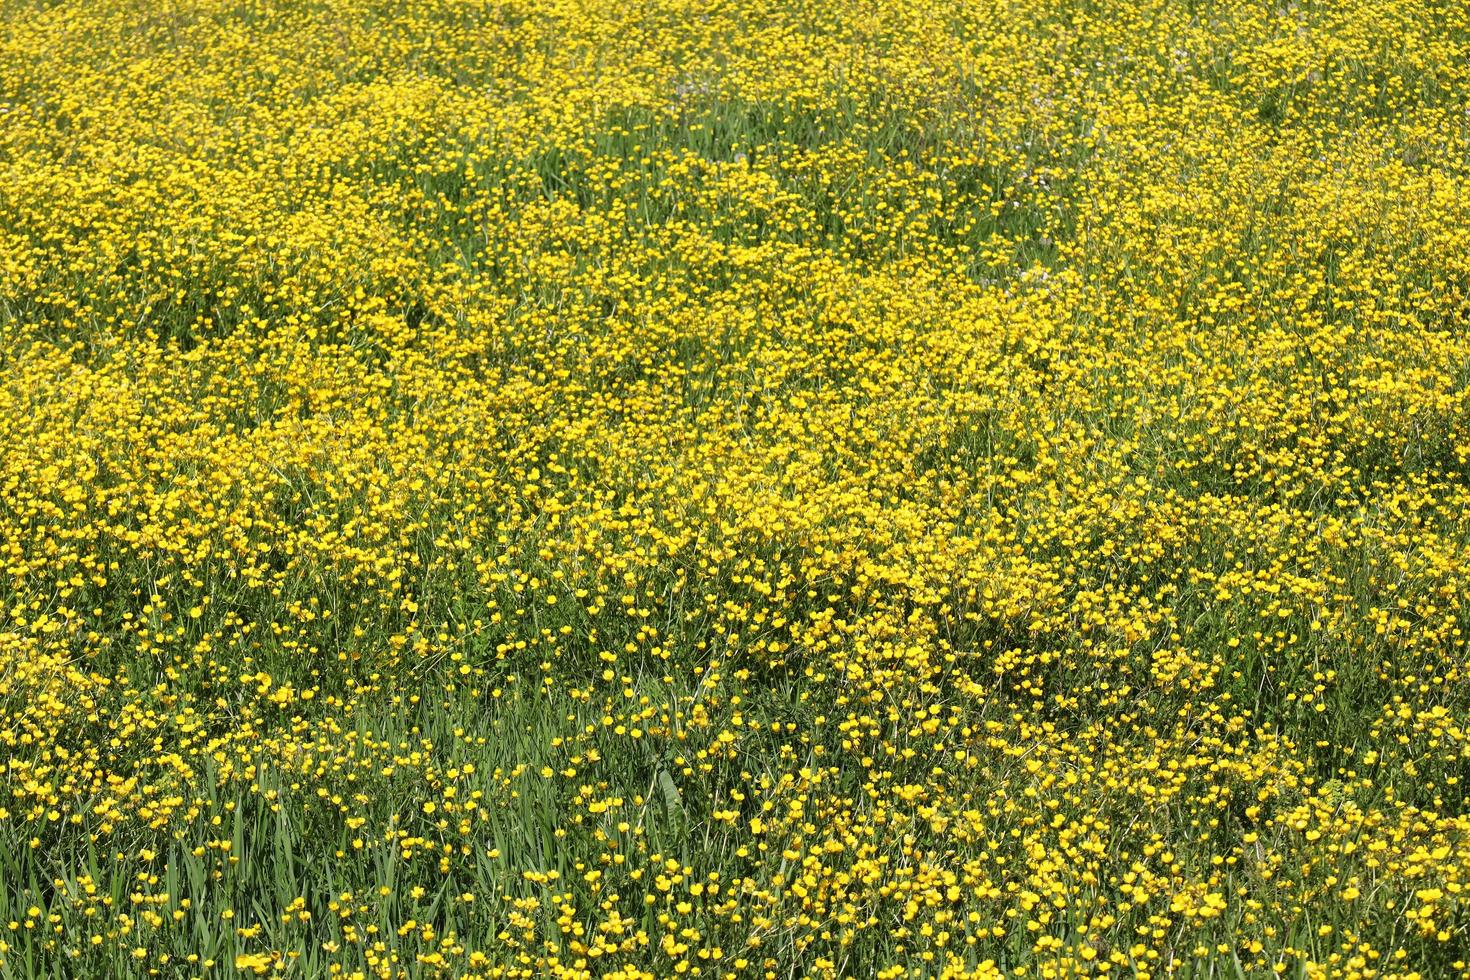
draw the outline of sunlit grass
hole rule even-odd
[[[552,3],[0,0],[0,977],[1331,976],[1470,976],[1470,703],[1466,675],[1470,228],[1470,21],[1459,4],[1178,2]]]

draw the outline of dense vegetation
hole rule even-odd
[[[629,977],[1470,975],[1470,329],[1470,11],[1454,0],[0,0],[0,977]]]

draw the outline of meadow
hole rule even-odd
[[[1470,962],[1470,7],[1442,0],[0,0],[0,978],[328,978],[1469,977]]]

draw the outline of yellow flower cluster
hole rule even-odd
[[[0,0],[0,977],[638,978],[1240,976],[1433,978],[1470,975],[1470,7],[1450,0]]]

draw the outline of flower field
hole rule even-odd
[[[1462,977],[1470,970],[1470,7],[1447,0],[0,0],[0,978],[857,977]]]

